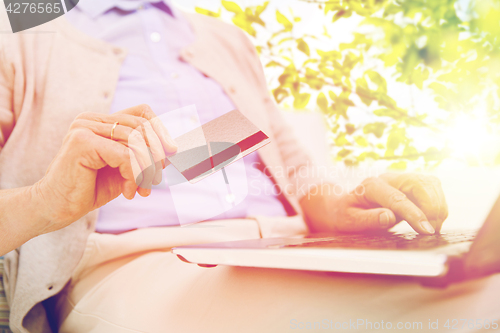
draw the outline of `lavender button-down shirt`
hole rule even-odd
[[[169,125],[174,129],[183,128],[181,124],[190,123],[198,126],[234,109],[234,105],[217,82],[205,76],[194,67],[179,58],[180,50],[194,41],[195,37],[186,19],[167,0],[146,2],[135,0],[83,0],[65,16],[74,26],[91,36],[128,50],[128,54],[122,66],[111,113],[146,102],[161,119],[164,114],[170,119]],[[184,221],[193,222],[213,219],[240,218],[259,215],[274,216],[286,216],[284,207],[273,192],[273,183],[255,166],[259,159],[257,153],[252,153],[233,166],[226,167],[230,184],[237,184],[245,189],[229,210],[226,201],[231,201],[220,171],[192,187],[188,184],[169,186],[165,183],[153,187],[151,195],[145,199],[139,196],[130,201],[121,196],[101,208],[96,228],[98,232],[115,233],[150,226],[178,225]],[[179,111],[172,111],[189,106]]]

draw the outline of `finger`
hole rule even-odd
[[[440,210],[438,216],[440,223],[436,223],[436,231],[439,233],[441,231],[442,225],[447,218],[449,213],[448,208],[448,206],[445,197],[444,192],[441,186],[439,186],[434,189],[438,192],[438,196],[443,199],[441,199],[441,203]]]
[[[150,149],[153,161],[155,164],[155,173],[153,181],[153,185],[157,185],[160,184],[162,177],[162,166],[165,165],[163,162],[166,158],[162,145],[156,133],[149,122],[145,122],[143,125],[144,130],[143,132],[145,136],[147,145]]]
[[[144,123],[149,121],[145,118],[134,115],[119,112],[112,114],[104,114],[98,113],[86,112],[78,115],[72,125],[73,126],[81,124],[82,119],[84,121],[90,121],[99,123],[110,124],[118,123],[122,126],[130,127],[131,129],[135,129],[140,127]],[[108,137],[110,132],[107,133]]]
[[[159,162],[159,167],[165,168],[170,162],[166,163],[166,157],[161,142],[149,123],[146,119],[130,115],[121,115],[118,117],[103,118],[99,113],[95,116],[91,115],[92,120],[86,119],[86,118],[75,120],[71,128],[87,128],[91,130],[96,134],[113,140],[121,143],[127,145],[129,137],[133,129],[135,129],[143,133],[146,138],[146,145],[151,147],[152,149],[155,162]],[[161,182],[161,170],[156,176],[155,179],[159,178],[159,182]],[[111,120],[120,120],[115,122]]]
[[[127,145],[128,143],[128,138],[132,132],[133,128],[118,123],[115,127],[114,123],[99,122],[85,119],[81,119],[73,123],[72,127],[75,128],[80,127],[89,129],[96,134],[107,139],[111,139],[111,133],[113,133],[113,140],[122,144]]]
[[[138,186],[147,191],[139,191],[140,196],[145,196],[149,195],[148,191],[150,191],[152,183],[154,179],[155,171],[155,164],[152,157],[142,133],[137,130],[133,130],[129,136],[128,141],[128,146],[133,152],[137,160],[139,167],[139,169],[134,170],[134,175],[136,178],[136,183]]]
[[[435,230],[439,230],[447,215],[447,206],[445,198],[439,179],[431,175],[415,174],[404,174],[400,176],[402,180],[397,188],[407,195],[409,199],[421,209],[428,219],[428,220]]]
[[[139,185],[141,184],[143,179],[143,175],[141,167],[133,150],[129,148],[128,150],[129,158],[133,172],[133,182],[135,186],[134,194],[138,189]]]
[[[150,119],[150,122],[154,130],[157,134],[162,140],[162,146],[163,144],[165,150],[165,154],[171,155],[177,151],[178,147],[177,145],[171,136],[168,130],[161,121],[160,118],[156,117],[152,119]]]
[[[165,154],[170,155],[176,152],[178,147],[174,140],[171,137],[168,131],[161,121],[152,110],[148,105],[143,104],[138,106],[133,107],[123,110],[117,113],[128,114],[144,118],[148,120],[161,141],[162,145],[165,150]]]
[[[131,162],[130,153],[130,149],[121,144],[96,135],[87,137],[90,142],[86,142],[87,146],[91,146],[97,153],[100,159],[112,168],[118,168],[120,174],[123,179],[121,186],[121,192],[126,198],[131,199],[133,198],[137,189],[135,182],[135,178],[133,170],[134,166]],[[107,202],[99,202],[100,206]]]
[[[120,125],[129,127],[133,129],[139,129],[141,126],[141,132],[143,124],[148,123],[158,137],[165,154],[170,155],[177,151],[177,145],[171,137],[168,131],[161,121],[154,113],[148,105],[140,105],[135,107],[129,108],[110,115],[105,115],[98,113],[93,113],[89,112],[78,115],[74,123],[78,123],[81,120],[86,120],[110,124],[119,123]],[[171,163],[164,159],[164,167]],[[108,134],[101,132],[102,135],[109,137],[110,129]]]
[[[81,127],[90,129],[96,134],[111,139],[111,134],[113,134],[113,140],[130,146],[136,156],[131,161],[134,165],[134,169],[137,185],[146,190],[151,189],[152,184],[158,185],[161,181],[161,170],[164,165],[162,162],[165,158],[162,146],[159,140],[148,121],[142,118],[129,115],[121,115],[120,117],[100,118],[101,115],[87,114],[85,118],[79,119],[71,126],[76,127]],[[111,120],[119,120],[128,125],[126,126],[114,123],[110,123]],[[140,194],[144,196],[150,193],[140,190]],[[135,131],[129,126],[139,124]],[[151,156],[148,145],[151,150],[153,156]],[[155,162],[151,164],[151,159]],[[88,120],[90,118],[95,120]]]
[[[405,220],[419,233],[432,234],[436,233],[434,229],[423,212],[400,191],[378,178],[369,178],[362,183],[354,192],[358,197],[361,203],[375,203],[383,207],[391,210],[397,216]]]
[[[440,231],[443,223],[446,219],[448,215],[448,208],[440,181],[437,177],[431,175],[417,174],[387,173],[379,176],[392,186],[400,190],[408,196],[424,213],[427,216],[430,223],[438,233]]]
[[[359,232],[373,230],[387,230],[396,224],[396,218],[394,214],[391,210],[384,208],[365,209],[356,207],[347,208],[347,214],[351,223],[344,224],[336,227],[342,231],[355,232]]]

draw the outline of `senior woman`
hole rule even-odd
[[[160,184],[161,178],[161,170],[169,163],[165,157],[177,151],[177,146],[160,120],[147,105],[141,105],[109,115],[94,113],[81,113],[71,125],[60,150],[51,163],[42,179],[31,186],[0,191],[0,209],[3,213],[0,217],[0,256],[20,246],[33,237],[63,228],[92,211],[102,206],[122,194],[126,199],[133,199],[136,193],[145,196],[150,194],[152,185]]]
[[[88,112],[78,115],[71,125],[59,151],[50,164],[43,178],[31,186],[0,191],[0,209],[3,213],[0,217],[0,255],[4,254],[20,246],[33,237],[63,228],[121,195],[130,200],[137,194],[146,197],[151,193],[151,186],[159,184],[162,178],[162,171],[169,163],[165,157],[177,152],[177,146],[165,127],[148,105],[140,105],[109,115]],[[310,215],[311,227],[318,231],[331,230],[324,223],[329,219],[329,223],[337,221],[337,228],[353,231],[349,224],[355,221],[357,230],[388,228],[395,224],[394,212],[387,210],[373,210],[367,214],[361,209],[356,212],[356,207],[371,207],[365,196],[376,204],[392,208],[400,216],[406,216],[408,221],[420,232],[432,234],[436,231],[427,220],[426,216],[400,192],[392,187],[383,184],[392,183],[402,187],[404,182],[408,188],[418,185],[418,179],[429,182],[429,186],[441,192],[438,179],[404,175],[404,177],[386,174],[381,178],[385,180],[371,179],[364,182],[369,191],[361,196],[354,191],[339,201],[334,213],[329,211],[333,202],[331,196],[327,202],[318,198],[335,191],[317,191],[320,195],[314,195],[315,200],[303,201]],[[428,213],[435,214],[436,228],[440,227],[447,215],[446,204],[437,214],[428,209]],[[437,205],[443,204],[443,195],[427,199],[427,204],[432,204],[432,199],[438,200]],[[383,193],[382,201],[375,198]]]
[[[419,233],[432,234],[439,230],[447,215],[447,206],[438,180],[432,177],[412,174],[384,175],[363,181],[363,191],[336,194],[332,184],[323,184],[308,193],[309,186],[320,183],[307,154],[287,126],[270,96],[255,48],[241,30],[209,17],[179,12],[167,1],[90,0],[82,2],[66,16],[47,23],[25,34],[0,34],[0,254],[6,254],[4,282],[11,309],[10,324],[15,332],[43,332],[53,330],[76,332],[171,331],[280,331],[278,317],[301,314],[319,315],[347,305],[330,296],[342,294],[343,283],[333,284],[321,274],[232,269],[221,267],[205,270],[181,262],[167,250],[173,246],[202,242],[287,235],[307,231],[355,231],[387,229],[404,219]],[[178,228],[170,217],[174,209],[165,196],[167,190],[150,187],[159,183],[166,156],[176,151],[176,145],[156,116],[191,104],[195,104],[204,122],[237,108],[271,138],[271,144],[244,158],[246,169],[261,189],[270,184],[289,191],[279,193],[249,194],[245,200],[212,223],[204,222],[206,228]],[[209,201],[211,194],[190,186],[182,199],[186,202],[195,196]],[[0,10],[0,24],[7,22],[6,13]],[[354,285],[348,291],[354,294],[359,288]],[[274,304],[263,312],[262,304]],[[383,287],[374,293],[385,293]],[[349,304],[354,312],[357,304]]]

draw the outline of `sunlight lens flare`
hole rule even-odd
[[[461,114],[455,118],[451,125],[446,132],[446,141],[456,157],[467,158],[475,157],[478,160],[483,160],[492,148],[494,148],[495,137],[490,130],[487,117],[483,115],[479,115]]]

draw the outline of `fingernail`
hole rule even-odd
[[[434,234],[435,233],[435,229],[432,226],[428,221],[423,221],[419,223],[422,228],[423,229],[430,234]]]
[[[153,185],[159,185],[161,183],[162,179],[162,172],[160,171],[155,174],[155,177],[153,181]]]
[[[387,228],[389,226],[390,222],[390,218],[388,213],[387,212],[383,212],[383,213],[379,215],[379,222],[381,227],[383,228]]]
[[[136,185],[139,187],[140,186],[142,182],[144,177],[143,178],[143,173],[141,172],[136,178]]]
[[[170,143],[173,147],[177,149],[178,147],[178,146],[174,140],[172,139],[170,139]]]
[[[161,126],[162,130],[162,133],[165,139],[166,137],[168,144],[172,146],[172,148],[178,148],[178,146],[175,142],[170,136],[168,130],[163,126]]]

